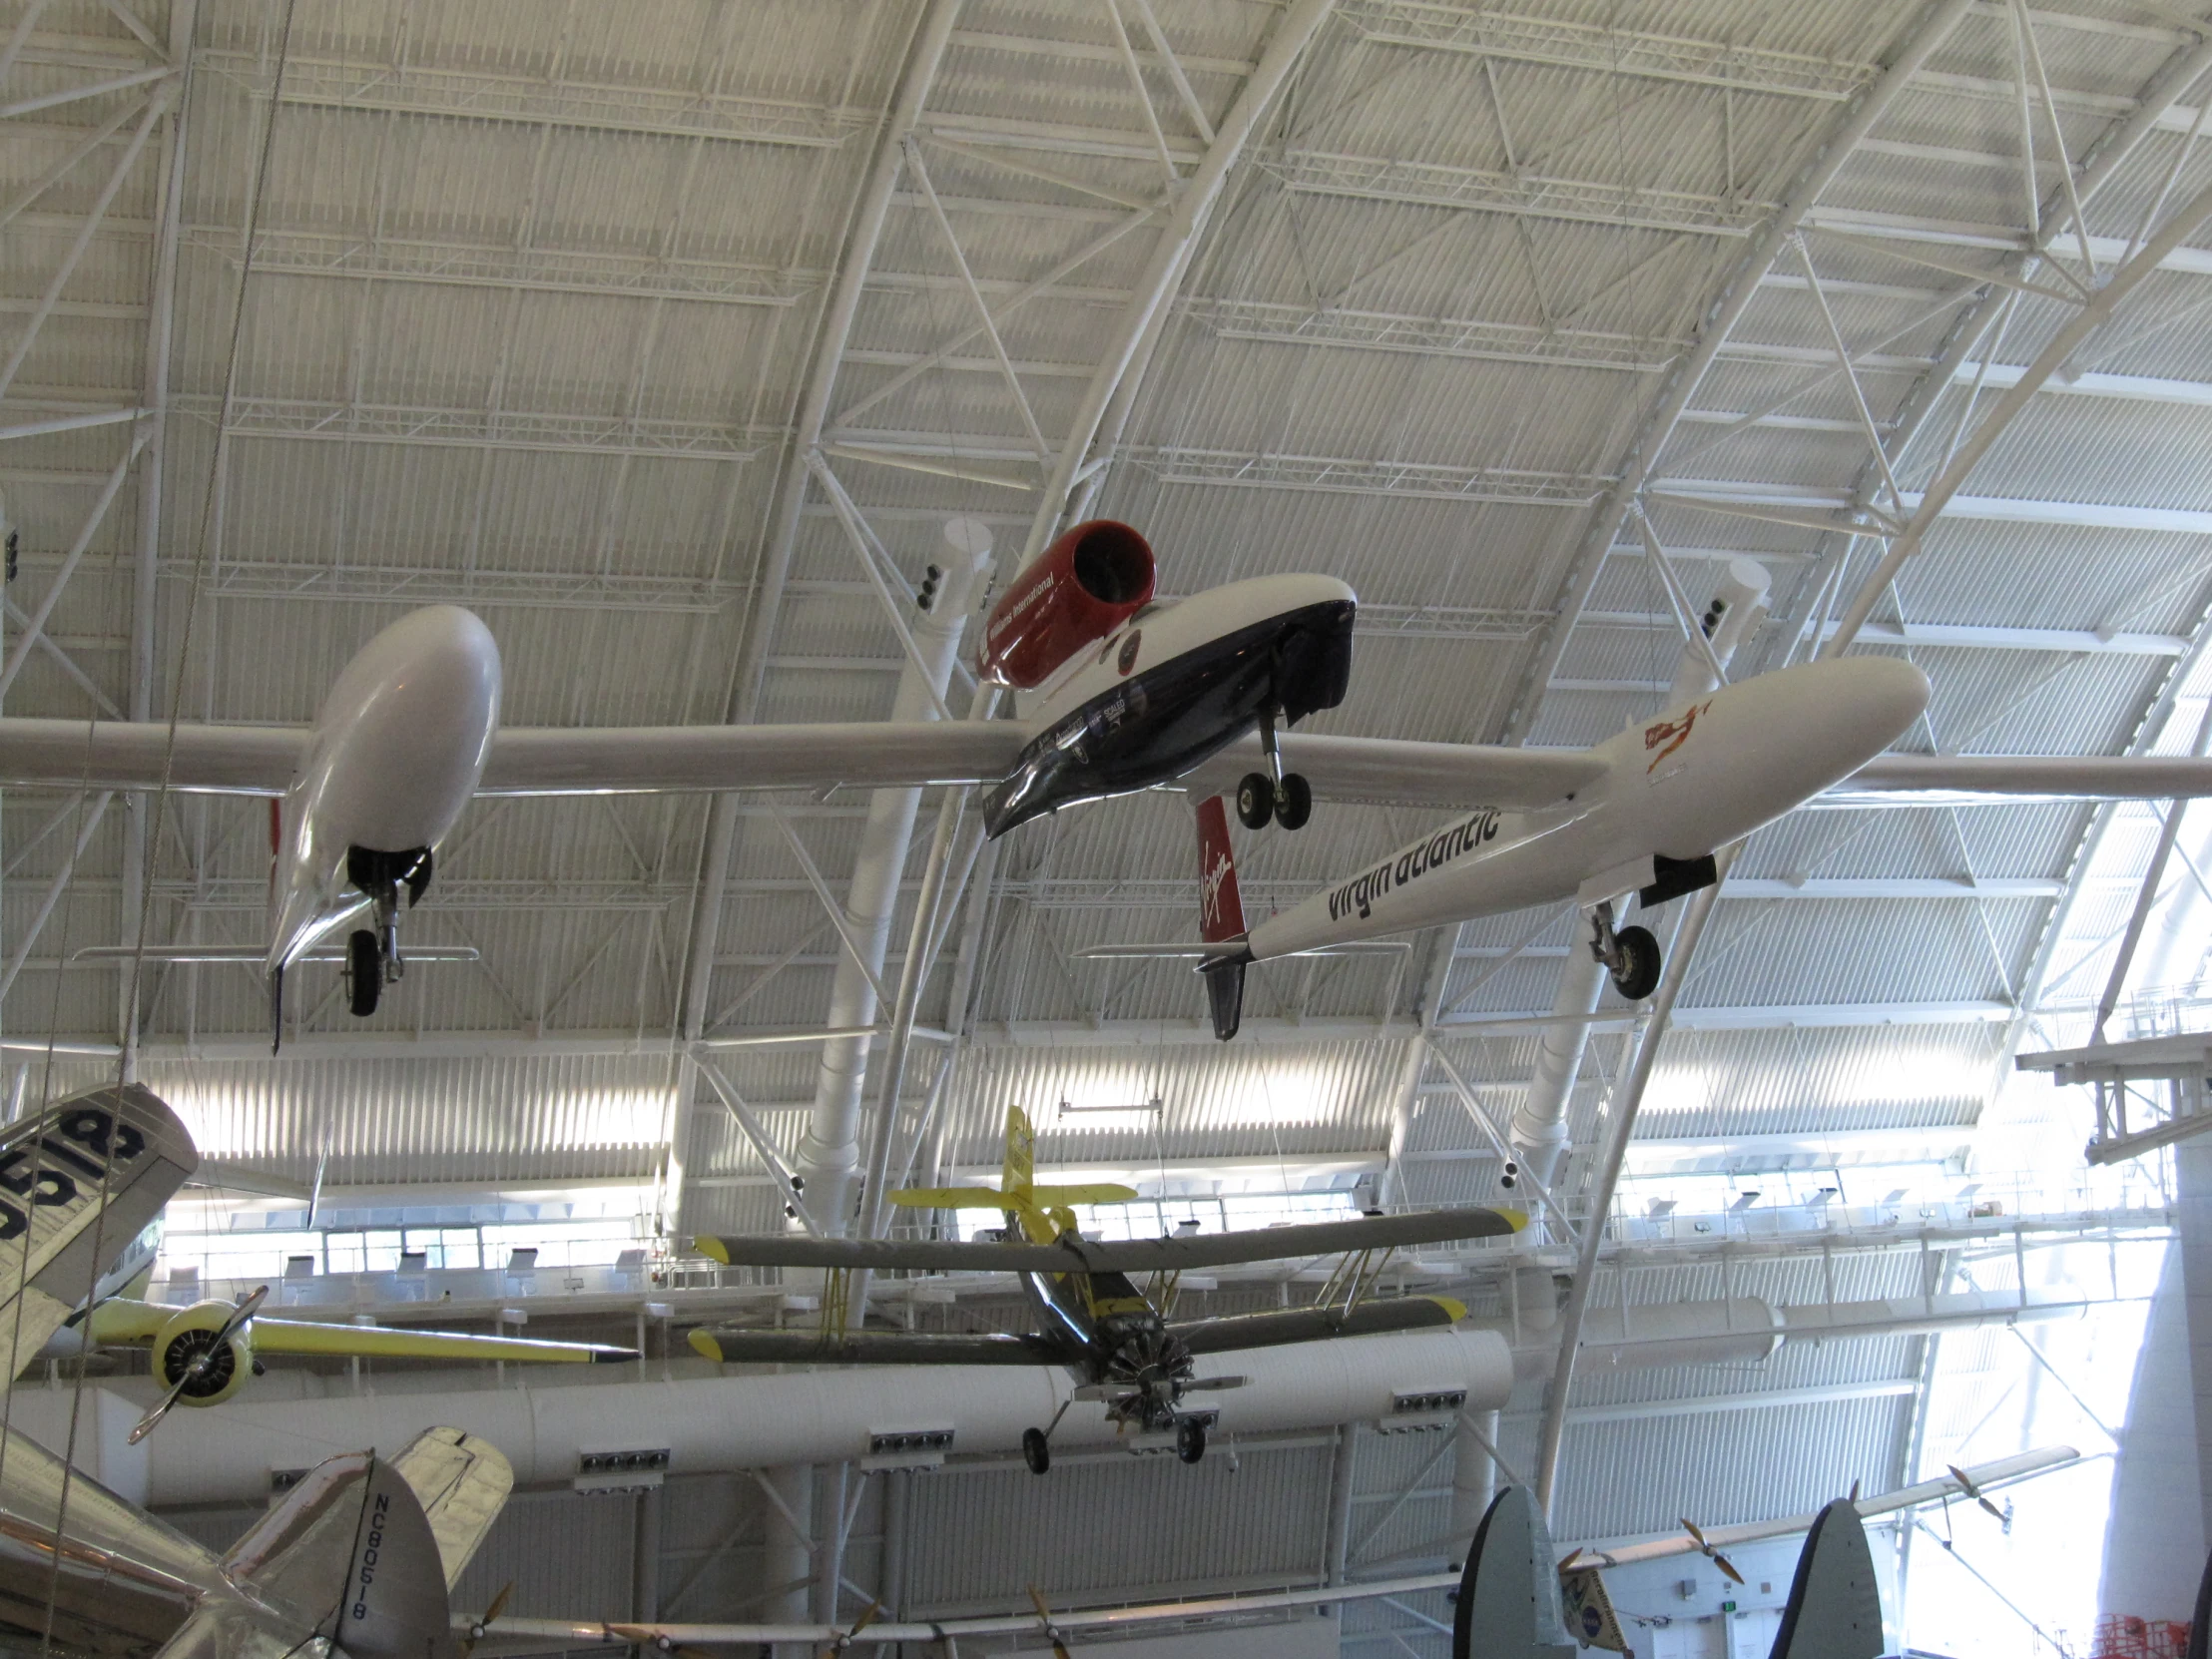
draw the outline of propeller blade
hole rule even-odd
[[[1717,1552],[1709,1550],[1710,1558],[1726,1577],[1741,1587],[1746,1581],[1741,1574],[1725,1556]]]
[[[1957,1484],[1962,1492],[1966,1495],[1978,1498],[1980,1494],[1975,1484],[1967,1474],[1955,1464],[1945,1464],[1946,1471]]]
[[[1976,1500],[1982,1509],[2001,1522],[2005,1518],[2002,1510],[1987,1497],[1976,1493]]]
[[[1060,1632],[1052,1621],[1048,1606],[1039,1589],[1033,1584],[1028,1587],[1028,1591],[1056,1659],[1072,1659]]]
[[[1567,1574],[1572,1568],[1574,1563],[1583,1555],[1584,1549],[1578,1545],[1557,1563],[1557,1571],[1563,1575]]]
[[[1710,1549],[1700,1528],[1692,1521],[1684,1516],[1679,1522],[1700,1551],[1710,1553]]]
[[[191,1383],[199,1380],[238,1330],[251,1321],[267,1297],[270,1288],[265,1284],[243,1299],[216,1334],[215,1338],[190,1364],[174,1385],[157,1404],[146,1413],[127,1435],[127,1443],[135,1445],[143,1441],[166,1416]]]

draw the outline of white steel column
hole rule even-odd
[[[865,1029],[875,1023],[886,949],[922,791],[916,789],[872,791],[842,914],[845,928],[865,959],[839,956],[826,1020],[829,1029]],[[797,1157],[812,1212],[830,1232],[845,1232],[852,1217],[862,1085],[872,1039],[865,1036],[831,1038],[822,1045],[815,1104]],[[929,720],[944,697],[968,612],[988,567],[991,541],[987,527],[973,519],[954,518],[945,523],[938,556],[945,574],[930,610],[914,612],[909,630],[921,662],[902,666],[890,719],[902,722]]]
[[[900,172],[905,139],[917,121],[942,62],[964,0],[933,0],[919,24],[865,184],[857,200],[832,290],[817,335],[790,448],[786,455],[763,552],[759,589],[729,711],[733,724],[753,720],[779,619],[795,541],[830,398]],[[693,919],[684,986],[684,1035],[691,1040],[701,1035],[707,1016],[727,878],[738,823],[739,797],[727,794],[716,797]]]

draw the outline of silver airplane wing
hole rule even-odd
[[[954,1241],[822,1239],[803,1235],[697,1237],[692,1242],[697,1251],[725,1264],[918,1271],[1134,1273],[1189,1270],[1510,1235],[1526,1226],[1525,1213],[1469,1207],[1352,1220],[1155,1240],[1097,1241],[1066,1235],[1053,1244]]]
[[[13,1343],[5,1375],[14,1378],[93,1294],[98,1277],[136,1238],[198,1167],[199,1156],[187,1130],[163,1101],[139,1084],[88,1090],[0,1133],[0,1344]]]

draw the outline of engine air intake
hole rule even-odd
[[[1093,520],[1069,529],[1002,593],[986,620],[978,665],[980,676],[1025,690],[1037,688],[1080,651],[1110,635],[1153,598],[1155,558],[1145,538],[1134,528],[1116,521]]]

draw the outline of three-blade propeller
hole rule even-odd
[[[1696,1524],[1685,1517],[1680,1521],[1699,1553],[1712,1561],[1727,1578],[1740,1586],[1745,1583],[1743,1576],[1724,1555],[1707,1540],[1701,1530]]]
[[[270,1292],[265,1284],[245,1297],[208,1344],[190,1360],[166,1395],[140,1419],[127,1436],[128,1443],[135,1445],[144,1440],[163,1419],[191,1385],[203,1379],[236,1334],[255,1317]]]

